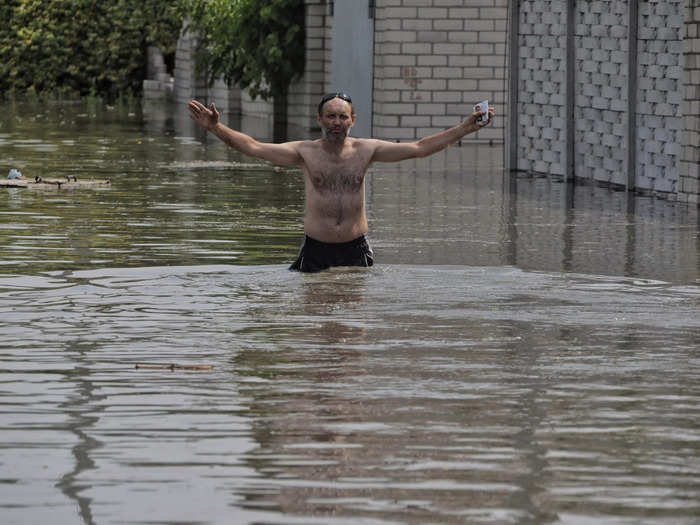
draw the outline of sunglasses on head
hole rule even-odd
[[[350,96],[345,93],[341,92],[336,92],[334,93],[330,93],[325,95],[321,100],[319,104],[318,109],[319,115],[321,112],[321,110],[324,104],[333,99],[338,98],[352,104],[352,100]]]

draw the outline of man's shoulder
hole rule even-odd
[[[320,138],[315,140],[303,140],[292,142],[291,144],[300,149],[314,149],[320,147]]]
[[[376,139],[370,138],[347,138],[351,141],[351,146],[358,149],[362,149],[375,148],[378,142],[381,142]]]
[[[381,142],[375,139],[367,138],[346,137],[344,147],[359,150],[371,149],[375,148],[377,144]],[[319,139],[294,142],[295,147],[300,151],[316,151],[322,149],[324,139],[320,138]]]

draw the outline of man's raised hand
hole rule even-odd
[[[219,121],[219,114],[213,102],[210,104],[210,108],[208,108],[196,100],[191,100],[188,105],[189,113],[191,119],[204,128],[208,130],[212,130],[216,126]]]

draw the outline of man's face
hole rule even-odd
[[[324,104],[322,108],[322,114],[317,118],[322,131],[322,138],[335,141],[342,141],[348,136],[349,132],[355,121],[355,116],[352,112],[352,105],[346,101],[339,98],[334,98]]]

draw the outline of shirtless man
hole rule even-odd
[[[350,138],[349,132],[355,122],[356,117],[350,97],[342,93],[332,93],[323,97],[318,107],[318,120],[323,136],[316,140],[297,141],[278,144],[260,142],[245,134],[231,129],[219,122],[219,114],[213,102],[209,108],[194,100],[187,104],[191,119],[215,135],[230,147],[246,155],[280,165],[300,166],[304,174],[306,210],[304,228],[306,236],[298,258],[289,269],[309,272],[318,271],[334,266],[372,266],[373,254],[365,237],[368,227],[365,206],[365,174],[370,165],[375,162],[394,162],[430,155],[444,149],[466,135],[483,127],[478,122],[483,113],[477,110],[459,125],[415,142],[397,143],[374,139]],[[494,116],[494,108],[489,108],[489,124]]]

